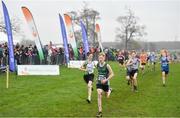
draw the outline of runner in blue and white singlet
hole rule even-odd
[[[165,86],[165,82],[167,78],[169,71],[169,59],[167,55],[167,53],[162,51],[161,57],[160,60],[161,65],[162,77],[163,86]]]

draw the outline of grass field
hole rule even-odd
[[[96,116],[97,110],[97,93],[94,89],[91,104],[86,103],[87,89],[82,77],[84,73],[76,69],[69,69],[65,67],[61,67],[60,71],[61,75],[59,76],[18,76],[16,79],[15,74],[10,74],[10,88],[6,90],[5,83],[6,74],[0,74],[0,117],[8,117],[12,116],[21,117],[29,116],[28,117],[34,116],[39,117],[51,116],[54,117],[58,116],[63,117],[92,117]],[[115,74],[114,78],[111,81],[111,86],[114,90],[109,100],[103,96],[103,116],[107,117],[134,116],[145,117],[151,116],[162,117],[167,116],[180,117],[180,64],[170,64],[170,72],[166,87],[162,86],[159,64],[155,72],[151,72],[146,70],[144,77],[139,72],[138,79],[138,86],[139,93],[133,93],[127,83],[125,79],[125,71],[121,72],[117,63],[115,62],[110,62],[110,66],[111,65]],[[95,89],[95,83],[94,86]]]

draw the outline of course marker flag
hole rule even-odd
[[[13,40],[12,32],[11,23],[9,17],[8,11],[6,6],[2,0],[3,11],[4,15],[4,19],[6,27],[6,29],[8,40],[8,44],[9,58],[9,70],[13,72],[15,71],[15,62],[14,55]]]
[[[69,44],[71,44],[74,54],[75,58],[78,59],[78,53],[77,46],[74,33],[72,24],[72,20],[70,16],[66,14],[64,14],[65,24],[66,22],[67,34],[67,39]]]
[[[97,39],[99,44],[99,46],[102,52],[103,52],[103,49],[101,39],[100,27],[99,24],[96,24],[95,31],[97,35]]]
[[[40,39],[36,26],[32,15],[28,8],[24,7],[22,7],[22,10],[27,22],[29,26],[29,28],[32,33],[33,37],[35,41],[36,46],[37,46],[39,57],[42,63],[43,59],[44,61],[44,56],[42,48],[42,44],[40,40]]]
[[[69,62],[69,53],[67,41],[67,38],[65,26],[62,16],[59,14],[60,23],[62,36],[63,40],[64,49],[65,53],[66,61],[67,65]]]
[[[85,27],[83,23],[81,22],[83,21],[80,21],[81,25],[82,33],[82,38],[85,52],[86,57],[88,52],[89,52],[89,48],[88,41],[87,32]]]

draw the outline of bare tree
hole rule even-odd
[[[12,33],[16,35],[22,35],[21,26],[21,21],[18,17],[14,17],[11,19],[11,23]],[[2,16],[0,19],[0,32],[2,32],[6,33],[5,22],[4,24],[4,19]]]
[[[20,36],[22,40],[22,41],[19,42],[25,41],[23,40],[29,40],[27,39],[26,38],[26,37],[24,33],[24,30],[23,32],[21,26],[22,22],[20,18],[19,20],[19,18],[14,16],[14,17],[11,18],[11,26],[13,35]],[[6,30],[4,19],[3,17],[0,17],[0,32],[2,32],[6,34],[7,33]]]
[[[96,39],[95,41],[96,36],[95,31],[95,24],[98,19],[100,19],[99,14],[99,12],[93,9],[89,8],[89,4],[86,2],[84,2],[84,5],[82,10],[78,11],[71,11],[66,14],[69,14],[71,17],[73,22],[73,26],[77,25],[80,26],[80,22],[82,19],[82,21],[85,25],[87,33],[89,43],[93,45],[97,44],[96,43]],[[80,31],[81,33],[81,30],[77,30],[75,31],[74,29],[75,34],[77,33],[78,35],[75,35],[75,36],[76,40],[82,39],[81,38],[79,34]]]
[[[138,24],[138,22],[139,18],[135,16],[134,12],[131,9],[127,9],[127,11],[126,15],[120,16],[117,18],[117,23],[118,21],[120,25],[118,25],[120,26],[116,28],[117,35],[115,36],[119,39],[117,40],[121,39],[120,40],[125,43],[125,49],[128,49],[128,43],[132,40],[140,39],[141,38],[148,33],[145,32],[145,26],[143,25]]]

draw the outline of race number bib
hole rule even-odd
[[[161,66],[165,67],[169,64],[166,62],[165,62],[161,64],[163,65]]]
[[[98,78],[99,81],[101,81],[107,78],[103,75],[99,75]]]

